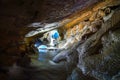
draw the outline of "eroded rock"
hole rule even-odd
[[[113,14],[112,18],[106,22],[105,21],[106,27],[104,24],[103,26],[101,30],[100,30],[95,34],[86,40],[83,44],[79,46],[77,50],[78,50],[79,54],[79,61],[78,66],[82,71],[85,74],[89,74],[95,77],[100,80],[107,80],[111,79],[113,75],[115,75],[116,71],[117,73],[119,69],[118,65],[119,67],[119,61],[120,63],[119,56],[120,58],[119,51],[119,43],[120,45],[119,40],[120,36],[119,29],[108,33],[106,35],[106,31],[107,32],[111,29],[113,29],[117,27],[119,28],[119,24],[116,26],[117,25],[112,26],[112,24],[119,23],[119,21],[120,20],[116,21],[113,22],[113,18],[116,16],[119,11],[119,10],[114,14]],[[112,23],[110,26],[111,21]],[[118,17],[117,15],[116,17]],[[102,41],[101,39],[102,37]]]

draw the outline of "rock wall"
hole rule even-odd
[[[26,27],[29,23],[42,21],[45,22],[51,22],[60,20],[65,18],[69,16],[67,15],[74,14],[68,18],[73,19],[73,22],[67,24],[66,27],[72,27],[81,21],[81,19],[77,17],[82,14],[81,13],[79,14],[80,11],[76,12],[77,10],[82,8],[83,7],[87,7],[88,4],[92,4],[95,2],[100,1],[102,0],[89,0],[86,2],[87,0],[83,0],[83,2],[80,0],[41,0],[37,1],[33,0],[19,0],[21,1],[15,0],[1,0],[0,3],[0,10],[1,8],[0,15],[0,22],[1,26],[0,29],[1,35],[0,33],[1,38],[0,43],[1,41],[0,50],[0,68],[1,72],[0,73],[0,77],[2,80],[10,78],[11,80],[15,79],[20,80],[20,79],[25,80],[29,79],[30,80],[36,79],[41,80],[39,79],[50,80],[57,80],[55,79],[62,80],[97,80],[95,79],[102,80],[119,80],[120,66],[120,50],[119,52],[120,44],[120,29],[119,25],[120,18],[119,13],[120,15],[120,9],[117,9],[110,20],[107,21],[96,33],[92,35],[87,38],[82,43],[78,44],[72,45],[72,48],[62,52],[63,54],[59,56],[59,55],[54,58],[53,61],[57,63],[58,62],[62,59],[66,60],[64,66],[49,68],[48,66],[47,68],[42,70],[36,66],[34,68],[30,66],[29,67],[27,66],[31,63],[30,59],[27,55],[33,52],[32,50],[27,50],[25,45],[24,44],[24,35],[29,31],[33,29],[34,28],[30,29],[26,28]],[[110,1],[114,1],[108,6],[112,6],[115,3],[116,6],[116,1],[119,3],[119,0],[112,0]],[[96,7],[92,10],[96,10],[105,5],[101,4],[101,6]],[[83,6],[78,6],[81,4],[86,4]],[[77,30],[73,27],[73,31]],[[70,34],[69,30],[67,34]],[[75,14],[72,13],[75,12]],[[76,17],[72,17],[75,16],[76,15]],[[87,21],[86,18],[85,21]],[[103,0],[106,1],[108,0]]]

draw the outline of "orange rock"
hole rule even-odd
[[[67,38],[71,36],[71,29],[68,29],[66,33],[66,36]]]
[[[97,12],[93,12],[93,13],[89,19],[89,21],[92,21],[90,22],[94,21],[97,15]]]

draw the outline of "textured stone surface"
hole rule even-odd
[[[120,57],[119,53],[119,49],[120,45],[119,47],[120,42],[119,44],[120,33],[119,28],[119,24],[117,25],[116,26],[116,27],[113,27],[111,26],[114,30],[114,28],[118,27],[117,30],[109,31],[108,30],[109,28],[108,29],[106,28],[106,31],[104,32],[103,30],[101,33],[101,30],[99,35],[99,32],[89,38],[88,39],[86,42],[79,46],[77,50],[78,50],[79,54],[79,61],[78,66],[82,71],[85,74],[89,74],[95,77],[100,80],[107,80],[111,79],[113,75],[114,75],[118,72],[120,67],[119,66],[120,61],[119,58]],[[110,27],[109,23],[108,21],[107,26],[105,26],[102,28],[105,30],[104,27],[107,27],[109,26]],[[95,36],[96,34],[97,34],[96,39]],[[103,38],[102,35],[102,34],[104,34]],[[107,31],[107,35],[106,33],[104,33]],[[116,17],[118,17],[117,15]],[[94,47],[94,51],[93,49]]]
[[[7,79],[16,80],[65,80],[97,80],[95,79],[102,80],[119,80],[120,60],[120,50],[119,52],[120,46],[120,32],[119,23],[116,27],[117,22],[120,18],[119,19],[119,14],[113,14],[115,15],[112,20],[108,23],[104,25],[108,27],[104,27],[94,34],[81,43],[72,45],[72,48],[60,53],[63,55],[57,55],[53,60],[57,62],[64,61],[63,64],[65,61],[65,64],[61,66],[51,66],[47,65],[40,67],[41,63],[37,61],[33,61],[34,65],[30,65],[30,58],[26,55],[28,55],[33,52],[32,50],[28,50],[28,49],[24,44],[24,35],[29,31],[33,29],[27,28],[25,26],[33,22],[37,22],[41,21],[46,22],[51,22],[60,20],[67,17],[74,12],[75,12],[83,7],[87,7],[89,3],[89,5],[102,0],[48,0],[41,0],[37,1],[33,0],[1,0],[0,3],[0,10],[1,8],[0,15],[0,33],[1,31],[0,37],[1,35],[0,42],[1,42],[0,49],[0,78],[3,80]],[[74,22],[78,20],[78,23],[81,19],[76,18],[73,22],[72,24],[67,24],[70,25],[75,25]],[[112,0],[114,5],[116,5],[116,1],[118,5],[120,0]],[[103,4],[100,5],[102,6],[95,7],[92,11],[96,11],[98,8],[103,6]],[[89,20],[92,21],[95,19],[94,17]],[[85,6],[81,6],[82,3]],[[73,31],[77,29],[73,28]],[[91,11],[88,12],[91,14]],[[103,0],[106,1],[108,0]],[[73,15],[74,16],[77,14]],[[112,24],[112,29],[111,27]],[[82,28],[81,26],[80,29]],[[55,63],[58,64],[60,63]]]
[[[119,16],[120,8],[116,9],[114,13],[112,14],[111,18],[103,23],[100,29],[94,34],[93,34],[84,41],[83,43],[79,44],[79,47],[77,47],[78,54],[79,56],[78,62],[79,60],[77,67],[82,70],[82,73],[86,75],[90,75],[94,77],[99,80],[109,80],[117,78],[119,79],[119,76],[117,74],[119,71],[120,66],[119,63],[120,63],[119,56],[120,58],[119,52],[120,54],[119,50],[120,44],[119,40],[120,36],[119,29],[120,31],[119,23],[120,19]],[[60,59],[64,58],[68,59],[65,56],[71,53],[71,51],[75,51],[76,49],[74,46],[76,45],[74,43],[73,47],[75,48],[69,48],[73,50],[68,51],[63,53],[65,54],[59,54],[55,57],[57,62],[57,60],[60,61]],[[80,78],[76,72],[74,71],[72,72],[75,74],[70,74],[73,76],[69,77],[68,76],[68,80],[72,80],[73,77],[79,80]],[[116,76],[114,77],[115,74],[116,75]]]

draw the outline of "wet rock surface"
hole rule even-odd
[[[84,75],[80,69],[79,68],[75,68],[72,72],[72,74],[66,79],[69,80],[98,80],[88,75]]]
[[[119,52],[120,46],[120,27],[118,23],[119,23],[119,16],[118,18],[120,12],[118,8],[117,12],[115,12],[119,14],[113,14],[116,16],[106,24],[102,25],[102,29],[101,27],[92,29],[89,30],[93,31],[93,33],[82,41],[77,44],[72,45],[71,49],[67,49],[67,50],[61,52],[56,56],[53,59],[54,62],[48,62],[40,62],[35,58],[29,56],[29,55],[33,55],[38,56],[38,54],[33,54],[34,52],[32,49],[25,45],[24,36],[28,31],[33,30],[33,28],[29,28],[23,27],[33,22],[41,21],[46,22],[51,22],[63,19],[77,10],[89,4],[93,4],[93,3],[101,0],[95,0],[91,2],[93,0],[89,0],[90,1],[86,2],[87,0],[60,0],[62,1],[57,0],[53,1],[54,0],[47,0],[38,1],[28,0],[24,1],[24,0],[19,1],[15,0],[7,1],[9,0],[1,0],[0,7],[2,11],[1,13],[0,11],[0,17],[2,20],[0,21],[1,25],[0,30],[2,34],[0,34],[1,35],[0,56],[0,79],[5,80],[119,80],[120,78],[120,50]],[[81,4],[86,4],[83,6],[78,6]],[[89,20],[94,21],[94,17]],[[77,29],[73,28],[73,31]],[[107,22],[103,22],[101,23],[105,23]],[[51,9],[48,8],[51,7]],[[11,6],[10,8],[8,7]]]
[[[90,75],[94,77],[99,80],[110,80],[114,78],[115,79],[114,75],[116,75],[119,71],[119,53],[119,22],[120,20],[117,18],[119,14],[119,9],[116,10],[116,11],[110,19],[104,22],[101,28],[94,34],[86,39],[86,41],[78,45],[77,50],[79,55],[77,67],[81,70],[84,75]],[[71,53],[71,51],[69,51],[67,52],[61,53],[61,55],[59,54],[55,57],[55,61],[58,61],[59,59],[66,58],[64,57]],[[74,75],[73,73],[71,77],[67,78],[72,80],[72,78],[72,77],[76,77],[73,80],[75,79],[79,79],[77,75],[79,75],[73,71]],[[71,48],[73,51],[76,50],[76,48]],[[119,77],[116,77],[116,79],[118,78],[119,80]],[[116,20],[115,18],[116,16]]]
[[[119,24],[115,26],[118,27],[117,30],[109,31],[108,32],[109,33],[104,33],[104,31],[101,32],[101,30],[100,33],[101,33],[99,36],[99,33],[96,37],[96,39],[94,42],[95,35],[91,36],[92,37],[88,39],[88,41],[87,41],[78,47],[78,49],[77,49],[79,53],[79,61],[78,66],[82,71],[84,74],[88,74],[92,75],[91,74],[98,79],[103,80],[111,80],[112,76],[116,74],[119,70],[119,61],[120,63],[119,59]],[[102,32],[105,34],[102,37]],[[94,51],[93,49],[91,50],[90,48],[94,48]],[[89,41],[93,40],[92,42]],[[107,29],[105,30],[107,31]],[[101,34],[101,37],[100,36]]]
[[[119,39],[119,35],[117,34],[119,34],[119,30],[115,30],[117,31],[113,31],[113,33],[109,34],[109,33],[102,37],[106,37],[106,39],[104,38],[103,42],[102,40],[103,46],[102,51],[98,53],[94,53],[93,55],[89,56],[87,56],[82,59],[83,61],[80,60],[80,63],[78,65],[82,70],[85,74],[91,74],[97,78],[101,80],[109,80],[109,79],[111,80],[112,76],[114,76],[117,72],[118,74],[119,68],[119,49],[118,51],[119,47],[119,41],[115,41]],[[113,36],[118,38],[115,39],[114,37],[114,41],[112,37],[111,39],[111,35],[115,35]],[[82,64],[82,65],[80,64],[81,62]],[[105,44],[104,42],[105,40]]]

